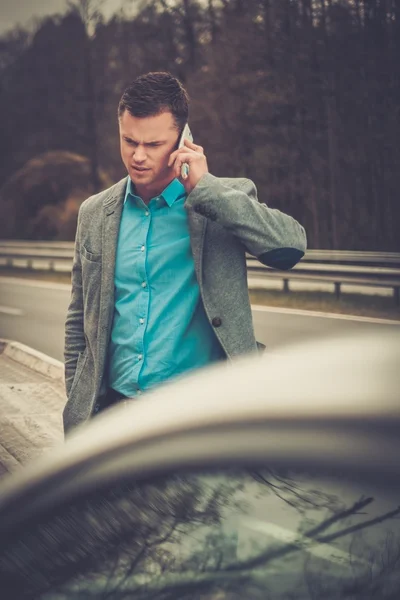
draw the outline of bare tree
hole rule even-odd
[[[93,53],[93,46],[92,42],[96,34],[96,29],[101,19],[101,15],[100,10],[103,0],[75,0],[70,2],[71,8],[76,10],[80,17],[83,23],[85,31],[85,36],[83,50],[83,60],[85,69],[84,88],[85,135],[91,166],[91,180],[93,191],[98,191],[101,185],[99,173],[98,145],[99,141],[97,120],[98,114],[98,107],[96,81]]]

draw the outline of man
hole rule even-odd
[[[188,120],[188,96],[180,82],[167,73],[150,73],[136,79],[122,96],[118,109],[121,156],[129,176],[108,189],[89,198],[82,204],[78,219],[72,279],[72,295],[66,321],[65,357],[65,375],[68,400],[63,415],[65,432],[126,397],[137,398],[145,391],[189,371],[215,362],[257,350],[247,286],[246,251],[255,256],[264,264],[281,269],[291,268],[305,254],[306,238],[303,227],[289,216],[258,202],[255,185],[245,178],[228,179],[215,177],[208,172],[207,161],[203,148],[187,140],[182,148],[178,147],[179,138]],[[183,162],[190,166],[188,176],[183,180],[181,169]]]

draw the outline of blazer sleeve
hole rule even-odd
[[[74,378],[79,354],[84,351],[85,345],[83,307],[82,276],[79,235],[80,227],[80,214],[79,212],[72,271],[72,286],[70,303],[67,312],[65,327],[65,343],[64,347],[65,379],[66,392],[68,397]]]
[[[253,182],[247,179],[241,179],[233,180],[235,187],[226,184],[219,178],[207,173],[200,180],[195,188],[189,195],[186,201],[187,208],[212,220],[218,222],[227,229],[242,242],[247,252],[256,257],[263,264],[278,269],[286,270],[292,268],[304,255],[307,243],[305,230],[294,218],[276,209],[270,208],[266,205],[259,202],[256,188]]]

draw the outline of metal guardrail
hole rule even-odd
[[[336,297],[340,297],[342,284],[392,288],[395,305],[400,306],[400,253],[345,251],[315,250],[308,250],[302,260],[291,271],[282,271],[263,266],[254,258],[248,255],[247,262],[249,274],[256,277],[279,279],[283,282],[283,292],[290,292],[289,282],[294,280],[327,282],[333,284]],[[74,242],[38,242],[8,240],[0,242],[0,265],[30,269],[60,270],[65,271],[70,270],[72,266]]]

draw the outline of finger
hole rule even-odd
[[[178,154],[174,164],[174,170],[178,173],[181,168],[183,163],[187,163],[188,165],[197,164],[195,163],[202,164],[207,164],[207,161],[205,155],[198,152],[194,152],[190,151],[191,152],[182,152]]]
[[[182,168],[184,164],[189,164],[189,161],[184,159],[183,160],[179,157],[176,161],[174,167],[175,176],[178,178],[181,178],[186,179],[186,177],[184,177],[182,172]]]
[[[173,165],[174,162],[179,154],[186,153],[186,154],[190,151],[194,150],[184,146],[180,148],[179,148],[170,154],[169,160],[168,161],[168,165],[169,167]]]
[[[180,171],[180,177],[182,180],[186,180],[188,178],[189,174],[189,168],[187,164],[185,163],[183,163],[183,164]]]
[[[203,147],[195,144],[191,141],[189,139],[185,138],[184,142],[186,146],[200,153],[204,154],[204,150]]]
[[[174,168],[176,172],[180,171],[181,168],[184,163],[190,164],[191,163],[195,160],[199,158],[200,158],[198,154],[185,152],[180,152],[177,156],[174,163]]]
[[[180,165],[178,159],[176,159],[174,164],[173,165],[174,174],[177,179],[180,175]]]
[[[177,168],[176,169],[180,168],[183,163],[187,163],[189,164],[199,158],[199,155],[192,153],[180,153],[176,158],[174,164],[174,168]]]
[[[168,167],[172,166],[180,150],[180,149],[177,150],[171,153],[170,157],[168,161]]]
[[[179,161],[181,160],[175,162],[174,169],[176,178],[182,178],[182,167],[184,163],[185,165],[185,161]]]

